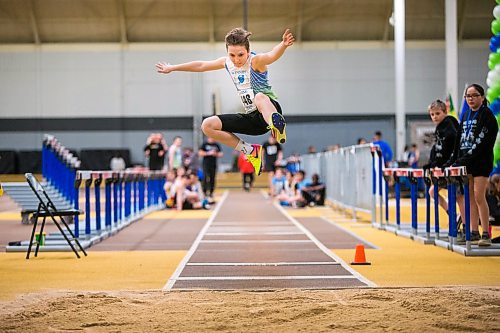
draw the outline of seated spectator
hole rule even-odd
[[[201,183],[197,173],[193,171],[189,171],[188,173],[189,179],[188,189],[193,192],[198,194],[198,196],[202,202],[203,207],[204,206],[210,203],[214,203],[214,201],[210,202],[208,198],[204,195]]]
[[[304,178],[305,178],[305,171],[300,170],[293,176],[293,180],[288,190],[284,191],[276,197],[280,202],[281,205],[290,206],[297,208],[298,207],[303,207],[307,204],[302,194],[302,188],[304,188],[307,182]]]
[[[284,173],[282,168],[276,168],[275,173],[271,181],[271,193],[270,193],[272,197],[275,197],[285,190],[287,181],[287,179]]]
[[[319,174],[313,174],[312,181],[306,184],[306,186],[301,189],[302,196],[303,196],[307,204],[311,206],[320,205],[324,205],[325,197],[325,191],[326,189],[325,184],[319,181]]]
[[[209,209],[210,207],[207,200],[202,200],[199,193],[199,190],[194,187],[197,185],[193,184],[197,177],[193,174],[189,175],[184,173],[180,178],[176,178],[173,188],[175,188],[174,200],[175,206],[177,210],[181,210],[200,209],[202,208]]]
[[[171,190],[172,187],[175,181],[176,177],[177,169],[172,169],[174,170],[168,170],[166,176],[166,178],[164,186],[164,191],[167,197],[166,201],[165,203],[168,208],[173,208],[174,204],[173,197]]]

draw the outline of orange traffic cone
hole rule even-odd
[[[365,253],[363,244],[360,244],[356,245],[356,246],[354,262],[351,262],[351,265],[371,265],[371,263],[366,261]]]

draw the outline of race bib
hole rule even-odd
[[[238,90],[238,93],[245,110],[245,113],[248,113],[257,110],[257,108],[255,104],[254,103],[254,94],[253,89],[241,89],[243,90]]]

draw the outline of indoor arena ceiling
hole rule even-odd
[[[244,0],[0,0],[0,44],[21,43],[36,43],[167,42],[222,42],[227,31],[236,26],[243,26]],[[299,41],[384,41],[393,39],[393,27],[389,24],[394,0],[248,0],[248,30],[253,32],[252,41],[274,41],[279,39],[285,27],[291,27]],[[444,0],[406,0],[406,36],[408,40],[443,40],[445,31]],[[459,40],[486,39],[491,37],[490,25],[493,18],[492,10],[496,4],[494,0],[457,0]]]

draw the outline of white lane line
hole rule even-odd
[[[302,232],[267,232],[261,233],[263,232],[233,232],[235,233],[227,232],[209,232],[211,233],[207,233],[204,235],[211,236],[237,236],[258,235],[304,235],[304,233]]]
[[[378,247],[372,243],[365,240],[353,232],[338,224],[326,217],[323,217],[322,215],[321,219],[322,219],[338,228],[347,233],[353,237],[366,244],[367,245],[368,245],[374,249],[379,249],[379,247]]]
[[[308,243],[313,242],[310,240],[202,240],[201,243]]]
[[[181,262],[177,267],[177,268],[165,285],[162,290],[165,291],[170,291],[184,268],[187,263],[196,250],[200,242],[203,237],[220,210],[224,202],[227,198],[230,192],[226,190],[216,208],[211,215],[193,243],[187,254],[186,254]]]
[[[311,239],[324,253],[336,261],[338,261],[341,265],[344,268],[352,274],[358,279],[366,284],[371,287],[376,287],[376,284],[369,280],[353,269],[339,257],[331,251],[323,244],[306,228],[299,222],[294,218],[278,203],[274,202],[275,207],[279,210],[291,221]]]
[[[282,222],[278,221],[274,221],[258,222],[250,221],[248,222],[216,222],[211,225],[214,226],[233,226],[242,227],[253,226],[258,227],[265,226],[263,227],[270,226],[291,226],[291,223],[288,221],[284,221]]]
[[[187,266],[297,266],[306,265],[310,266],[319,265],[341,265],[337,262],[231,262],[222,262],[218,263],[214,262],[196,262],[194,263],[187,263],[186,267]]]
[[[199,281],[214,280],[218,281],[231,280],[308,280],[319,279],[323,280],[330,279],[358,279],[352,275],[333,275],[329,276],[321,275],[314,276],[309,276],[232,276],[210,277],[180,277],[176,280],[191,281]]]

